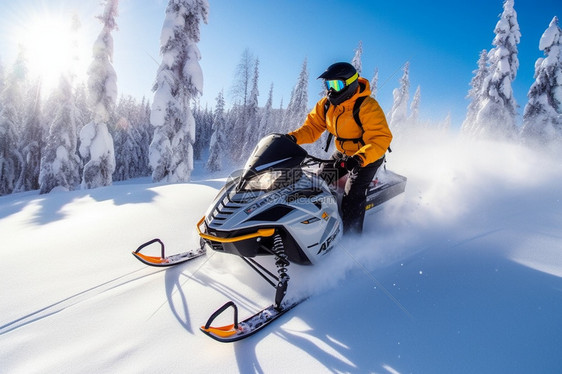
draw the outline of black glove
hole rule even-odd
[[[287,134],[283,135],[288,139],[295,143],[297,143],[296,137],[293,135]]]
[[[362,163],[362,161],[360,157],[356,155],[353,155],[355,156],[337,159],[334,165],[336,167],[344,168],[345,169],[349,171],[353,171],[361,167]]]

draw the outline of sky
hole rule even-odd
[[[466,114],[467,92],[481,49],[492,49],[493,31],[503,9],[501,0],[449,1],[438,0],[427,3],[412,0],[379,2],[375,1],[312,0],[308,1],[209,0],[210,12],[207,24],[202,24],[199,46],[205,83],[201,102],[212,107],[219,92],[223,89],[228,102],[237,66],[246,48],[260,61],[259,104],[264,106],[273,83],[273,107],[286,106],[305,60],[308,64],[310,107],[320,98],[321,84],[316,78],[333,62],[351,60],[358,45],[362,42],[362,75],[370,81],[376,68],[379,72],[379,88],[377,98],[387,113],[392,105],[392,90],[398,86],[404,63],[410,61],[410,99],[419,85],[421,89],[420,115],[422,120],[442,121],[450,112],[454,126],[459,126]],[[52,62],[57,56],[54,38],[42,40],[49,32],[33,32],[33,27],[47,25],[43,30],[56,30],[75,13],[80,17],[82,38],[78,42],[83,46],[79,56],[81,71],[86,71],[93,42],[101,30],[101,25],[94,17],[103,11],[98,1],[58,0],[0,0],[0,60],[7,71],[12,65],[20,45],[24,45],[34,57],[31,65],[66,65],[70,59]],[[113,32],[115,47],[114,63],[120,94],[152,98],[151,90],[160,60],[159,41],[167,0],[121,0],[119,5],[118,30]],[[520,115],[527,100],[526,96],[533,79],[535,60],[543,55],[538,48],[540,37],[554,16],[562,17],[562,6],[559,1],[543,0],[515,0],[515,6],[522,35],[519,51],[520,66],[513,87]]]

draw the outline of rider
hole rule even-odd
[[[286,135],[298,144],[314,143],[326,129],[335,136],[336,152],[330,157],[334,161],[332,170],[336,171],[338,178],[350,173],[345,186],[342,204],[343,234],[350,232],[361,233],[365,214],[367,190],[378,169],[383,163],[385,154],[391,143],[392,135],[383,112],[377,101],[372,96],[368,80],[359,76],[357,70],[349,63],[340,62],[330,65],[327,70],[317,78],[325,80],[326,96],[319,101],[308,115],[303,125]],[[326,175],[326,169],[322,175]]]

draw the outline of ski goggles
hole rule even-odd
[[[325,83],[327,90],[335,90],[333,91],[338,92],[340,91],[350,84],[354,82],[358,77],[358,73],[355,73],[354,75],[346,80],[325,80]]]

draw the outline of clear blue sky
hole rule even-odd
[[[221,88],[227,95],[232,85],[235,69],[245,47],[260,59],[260,106],[266,103],[270,85],[274,84],[274,106],[278,107],[282,98],[285,108],[305,57],[308,61],[310,79],[309,94],[311,107],[318,97],[322,85],[315,79],[332,61],[350,61],[360,40],[363,45],[363,75],[371,81],[375,67],[379,69],[379,100],[384,110],[388,111],[392,104],[392,90],[397,87],[403,63],[410,60],[411,98],[417,86],[421,86],[421,118],[441,120],[451,111],[454,125],[458,126],[464,117],[469,102],[465,99],[480,50],[492,48],[493,30],[502,9],[503,0],[443,1],[422,2],[415,0],[390,1],[296,0],[274,1],[252,0],[243,1],[210,0],[209,23],[201,26],[201,40],[199,44],[205,81],[205,90],[202,101],[212,104]],[[115,42],[115,63],[120,94],[151,97],[151,88],[159,61],[159,36],[168,0],[120,0],[119,30],[113,33]],[[0,59],[7,70],[14,60],[23,25],[27,25],[32,16],[39,17],[45,14],[66,16],[76,9],[81,19],[85,43],[88,51],[101,28],[93,17],[102,11],[98,1],[64,0],[0,0]],[[533,81],[534,63],[543,54],[537,49],[540,37],[554,16],[562,17],[562,2],[552,0],[514,0],[522,35],[519,47],[520,67],[513,88],[522,113],[528,89]]]

